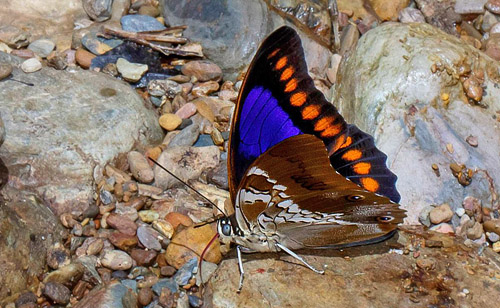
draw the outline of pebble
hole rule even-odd
[[[159,219],[159,213],[153,210],[143,210],[138,212],[138,215],[141,220],[146,223],[151,223]]]
[[[174,233],[174,229],[172,225],[168,222],[164,220],[154,220],[152,224],[153,228],[166,238],[169,239],[171,239]]]
[[[31,37],[30,33],[11,25],[5,25],[5,22],[4,25],[0,26],[0,41],[6,43],[9,47],[17,49],[24,47],[28,45]]]
[[[137,236],[139,240],[139,241],[144,247],[158,251],[160,251],[162,247],[160,242],[159,240],[160,234],[149,226],[140,226],[137,230]]]
[[[92,59],[93,59],[97,56],[93,54],[82,48],[78,48],[76,51],[75,56],[76,63],[82,67],[82,68],[87,69],[91,66]]]
[[[131,220],[126,217],[126,216],[115,213],[111,213],[106,219],[106,223],[113,228],[124,234],[130,235],[133,236],[136,234],[137,229],[137,225]]]
[[[454,233],[453,227],[450,224],[446,223],[443,223],[436,225],[430,228],[430,230],[435,231],[441,233]]]
[[[11,64],[7,63],[0,63],[0,81],[10,76],[13,70],[13,68]]]
[[[222,189],[227,190],[229,189],[228,182],[228,178],[227,165],[226,161],[222,161],[220,165],[214,169],[210,170],[207,175],[207,180],[211,183],[215,184],[218,187]],[[427,221],[429,221],[429,225],[430,227],[430,222],[428,216],[428,212],[427,215],[426,213]],[[222,155],[221,158],[222,160]]]
[[[211,61],[207,60],[194,60],[196,61],[191,61],[183,65],[181,69],[182,74],[189,76],[194,76],[198,81],[202,82],[211,80],[218,81],[222,78],[222,71],[220,67]]]
[[[178,287],[174,280],[171,278],[163,278],[158,280],[152,287],[152,289],[156,295],[160,296],[162,292],[162,289],[166,288],[172,292],[174,292],[174,293],[178,291]]]
[[[213,146],[214,144],[214,142],[212,136],[207,134],[201,134],[198,139],[194,145],[196,147],[200,147]]]
[[[456,213],[458,217],[462,217],[465,213],[465,209],[463,208],[457,208],[455,212]]]
[[[116,77],[119,75],[116,64],[114,63],[108,63],[103,67],[102,72],[111,76]]]
[[[432,209],[429,214],[430,220],[433,224],[437,224],[450,221],[453,215],[453,213],[449,205],[445,203]]]
[[[481,200],[478,199],[472,196],[469,196],[465,197],[462,203],[462,205],[468,215],[474,217],[476,221],[482,221],[482,215],[483,217],[482,211]]]
[[[43,293],[43,294],[57,304],[65,305],[69,303],[71,293],[69,289],[67,287],[60,283],[54,282],[49,282],[44,286]]]
[[[233,90],[222,90],[218,92],[218,97],[223,100],[230,101],[236,101],[238,97],[238,92],[237,92]]]
[[[55,47],[55,43],[50,40],[46,39],[39,39],[34,41],[29,44],[28,49],[31,50],[37,55],[42,58],[44,58],[48,57]]]
[[[207,101],[200,99],[198,99],[194,101],[193,102],[197,108],[198,113],[208,120],[213,123],[215,121],[215,117],[213,109],[207,104]]]
[[[130,256],[136,261],[138,266],[149,266],[153,265],[155,260],[157,256],[157,252],[153,250],[136,249],[132,249],[130,253]]]
[[[164,80],[157,79],[150,81],[148,84],[148,93],[153,96],[158,96],[156,97],[165,96],[171,99],[173,98],[182,91],[182,87],[176,82],[168,79]]]
[[[418,218],[420,223],[428,227],[432,226],[431,225],[429,214],[434,208],[435,207],[429,206],[425,206],[421,211]]]
[[[82,2],[84,10],[91,19],[98,22],[102,22],[108,20],[111,16],[111,12],[112,8],[113,0],[83,0]]]
[[[140,80],[142,76],[146,73],[148,69],[148,65],[144,64],[134,63],[132,63],[123,58],[119,58],[116,63],[117,69],[124,79],[131,82],[136,82]]]
[[[193,222],[191,218],[183,214],[176,212],[170,212],[164,217],[165,221],[169,223],[174,229],[175,230],[177,230],[180,225],[187,227],[193,226]]]
[[[36,304],[37,300],[37,296],[33,293],[31,292],[27,292],[22,294],[15,300],[15,306],[16,308],[19,307],[23,306],[23,305],[31,303]]]
[[[494,252],[500,253],[500,241],[496,241],[498,242],[493,243],[492,248]]]
[[[115,230],[108,238],[109,241],[116,247],[123,250],[127,250],[134,247],[138,244],[138,240],[136,236],[129,235],[116,231]]]
[[[31,58],[26,60],[22,63],[21,68],[25,73],[32,73],[38,71],[42,69],[42,65],[40,61],[36,58]]]
[[[477,147],[478,145],[478,138],[477,136],[469,135],[466,139],[466,141],[469,145],[473,147]]]
[[[478,222],[475,222],[473,226],[469,228],[468,228],[466,233],[468,238],[472,240],[475,240],[480,239],[483,234],[483,225]]]
[[[177,270],[174,267],[170,266],[166,265],[168,266],[162,266],[160,269],[160,273],[162,276],[169,277],[173,276]]]
[[[457,0],[455,3],[454,10],[456,13],[465,15],[466,14],[483,14],[485,11],[484,6],[487,1],[488,0]]]
[[[194,115],[197,111],[196,107],[192,102],[184,104],[180,109],[179,109],[174,113],[182,119],[187,119]]]
[[[221,133],[218,129],[214,127],[214,128],[211,134],[210,134],[214,144],[220,146],[222,146],[224,142],[224,139]]]
[[[196,124],[192,124],[185,128],[171,140],[172,141],[168,144],[169,148],[180,146],[191,146],[195,143],[199,136],[199,126]]]
[[[489,32],[493,26],[494,25],[498,22],[497,17],[488,11],[487,10],[483,16],[483,21],[481,25],[481,30],[483,30],[483,32]]]
[[[107,251],[101,259],[101,264],[105,267],[114,270],[127,270],[131,268],[133,263],[132,259],[128,254],[123,251],[119,250],[110,250],[112,251]]]
[[[87,247],[86,254],[89,255],[96,255],[100,253],[104,246],[104,242],[103,240],[99,238],[95,238],[95,240],[89,244],[88,249]]]
[[[127,156],[130,170],[134,178],[143,183],[151,183],[154,179],[154,173],[151,167],[146,158],[142,153],[135,151],[130,151]]]
[[[500,235],[497,234],[493,232],[487,232],[486,234],[489,240],[493,243],[494,243],[500,240]]]
[[[168,80],[170,80],[174,81],[178,83],[186,83],[190,81],[191,79],[191,77],[180,74],[168,78]]]
[[[485,8],[492,13],[497,14],[497,15],[500,14],[500,0],[488,0],[486,4],[485,3]]]
[[[491,35],[500,33],[500,22],[497,22],[497,23],[493,25],[489,32],[490,36]]]
[[[188,295],[189,303],[190,306],[194,308],[198,308],[202,306],[203,305],[203,301],[200,297],[193,295],[189,294],[191,295]]]
[[[56,270],[51,272],[44,278],[43,282],[46,283],[51,282],[55,282],[66,285],[71,285],[75,282],[81,279],[85,271],[85,267],[79,263],[72,263],[62,267]]]
[[[69,252],[64,246],[57,242],[52,247],[51,246],[47,252],[47,265],[52,269],[57,269],[70,264],[71,262],[70,254]]]
[[[425,23],[425,18],[421,11],[415,8],[407,7],[405,8],[399,12],[398,18],[401,23],[415,23],[413,22],[421,23]]]
[[[110,44],[116,45],[116,41],[120,41],[118,40],[110,40],[108,41],[97,37],[95,32],[89,32],[82,37],[81,42],[84,47],[88,50],[95,55],[102,55],[107,52],[113,49],[113,46],[110,46]],[[107,42],[111,44],[105,43]]]
[[[126,31],[134,32],[157,31],[166,29],[164,25],[153,17],[146,15],[126,15],[121,18],[122,29]]]
[[[485,53],[492,58],[498,61],[500,61],[500,34],[492,34],[488,40],[486,42],[485,49]]]
[[[218,267],[217,264],[205,261],[202,261],[202,263],[196,274],[196,285],[199,286],[208,282],[213,274],[214,274]]]
[[[489,232],[493,232],[497,234],[498,235],[500,235],[500,219],[492,219],[485,222],[484,222],[483,226],[485,231]]]
[[[219,83],[215,81],[208,81],[206,82],[198,83],[193,86],[192,91],[191,91],[193,95],[197,97],[206,96],[215,92],[219,89]]]
[[[187,262],[180,268],[178,270],[174,276],[173,278],[176,283],[180,286],[183,286],[188,284],[193,275],[193,273],[196,267],[198,262],[198,257],[197,259],[196,257],[191,259]]]
[[[139,8],[138,13],[138,14],[143,15],[147,15],[153,17],[157,17],[160,15],[160,11],[156,6],[150,5],[143,5]]]
[[[153,298],[154,294],[150,287],[146,287],[148,288],[144,288],[140,289],[137,295],[137,297],[138,301],[141,306],[146,306],[150,304]]]
[[[212,226],[213,225],[205,225],[197,228],[191,227],[185,229],[175,234],[167,248],[165,256],[168,263],[178,269],[191,259],[199,256],[207,246],[207,245],[216,233]],[[207,250],[204,257],[204,260],[218,264],[222,259],[219,242],[215,241]]]
[[[179,126],[182,122],[182,120],[178,115],[170,113],[167,113],[162,115],[159,119],[159,123],[161,127],[168,131],[172,131],[179,127]]]
[[[0,41],[0,52],[8,53],[8,54],[12,52],[12,49],[6,44],[5,43]]]

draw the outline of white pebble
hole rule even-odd
[[[457,208],[455,212],[456,213],[458,217],[462,217],[465,213],[465,209],[463,208]]]
[[[22,63],[21,68],[25,73],[30,73],[35,72],[41,69],[42,67],[42,65],[40,61],[36,58],[32,58],[28,59]]]

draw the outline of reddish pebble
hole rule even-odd
[[[197,110],[196,106],[192,103],[188,103],[184,105],[175,113],[175,114],[181,118],[181,119],[185,119],[189,118],[194,115],[197,111]]]
[[[135,235],[133,236],[129,235],[116,231],[115,231],[108,238],[111,243],[116,247],[123,250],[127,250],[134,247],[138,244],[138,240],[136,236]]]
[[[188,227],[192,225],[193,221],[187,216],[180,213],[175,212],[171,212],[165,216],[165,220],[171,224],[175,231],[177,229],[179,225],[182,225]]]
[[[106,219],[106,223],[113,228],[121,232],[122,233],[133,236],[135,235],[137,230],[137,226],[133,221],[126,217],[126,216],[114,213],[111,213]]]
[[[130,253],[130,256],[136,261],[138,266],[149,266],[153,264],[157,256],[157,252],[153,250],[133,249]]]

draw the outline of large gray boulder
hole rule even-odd
[[[447,203],[454,209],[461,206],[464,197],[471,196],[481,199],[484,208],[498,209],[496,194],[500,187],[500,140],[499,136],[500,130],[497,119],[500,108],[500,90],[498,86],[500,65],[480,51],[462,41],[427,24],[403,24],[387,23],[366,33],[359,41],[356,49],[341,65],[339,73],[341,81],[336,87],[333,100],[347,121],[355,124],[375,137],[378,147],[388,155],[388,165],[398,177],[397,187],[402,196],[401,203],[409,212],[407,222],[418,223],[418,213],[427,205]],[[484,76],[484,81],[479,83],[485,90],[479,103],[469,103],[466,91],[475,90],[469,87],[474,74]],[[473,172],[472,180],[468,186],[461,185],[450,168],[453,163],[465,166]],[[472,147],[466,140],[471,135],[478,138],[478,147]],[[435,163],[439,168],[439,175],[431,167]]]
[[[13,73],[14,78],[35,84],[31,86],[9,80],[0,81],[0,111],[5,127],[6,134],[4,143],[0,148],[0,155],[9,170],[9,185],[18,189],[33,191],[58,215],[65,212],[86,210],[93,197],[93,172],[96,167],[102,167],[120,153],[129,151],[135,146],[142,146],[161,141],[163,133],[157,121],[156,113],[145,106],[140,96],[126,83],[101,73],[76,69],[71,72],[46,68],[31,74],[26,74],[16,67]],[[0,53],[0,61],[19,65],[19,60],[6,54]]]

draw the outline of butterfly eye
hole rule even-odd
[[[230,236],[231,234],[231,228],[230,224],[226,223],[224,225],[223,223],[221,227],[222,234],[226,236]]]
[[[379,216],[381,217],[377,217],[377,220],[382,223],[386,223],[390,222],[394,220],[394,217],[390,216]]]
[[[362,195],[350,195],[345,198],[349,201],[360,201],[365,199],[366,198]]]

